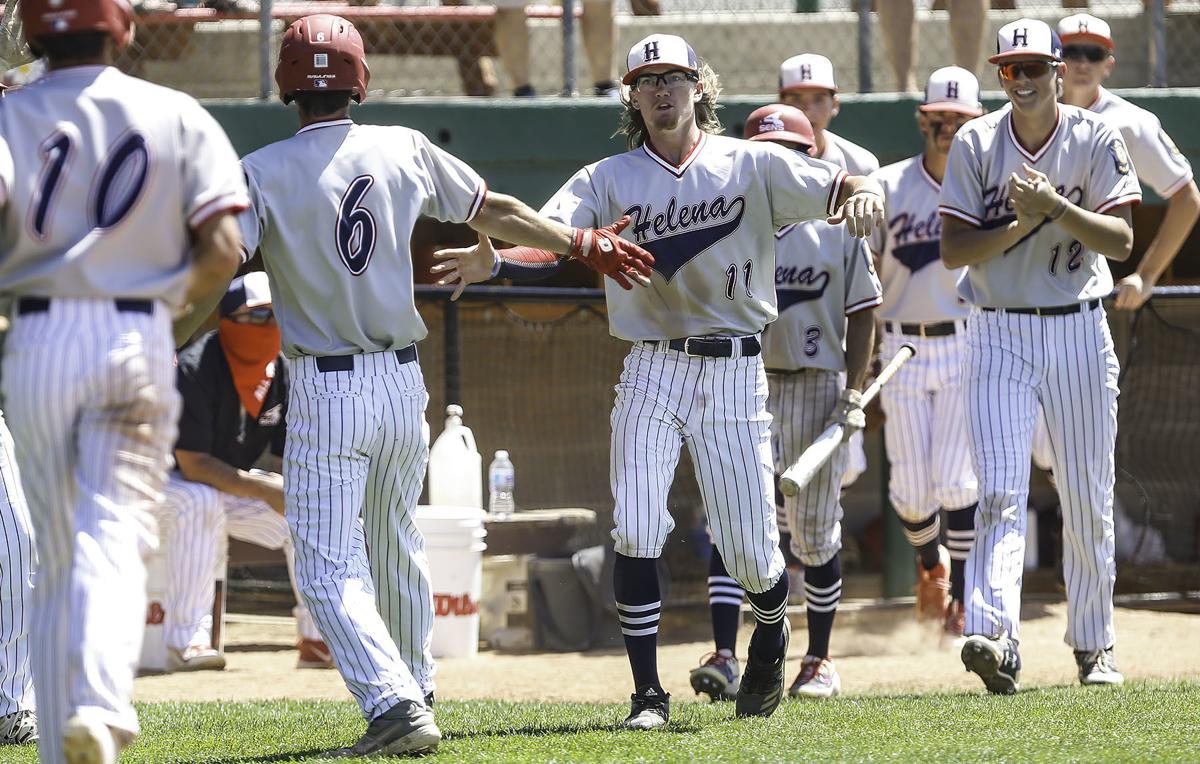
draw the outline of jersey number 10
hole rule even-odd
[[[130,212],[144,188],[149,174],[150,158],[145,138],[137,132],[129,132],[117,140],[96,172],[92,185],[93,190],[87,207],[92,230],[114,228]],[[70,161],[75,151],[75,140],[70,133],[61,130],[54,133],[42,143],[39,152],[43,162],[43,169],[31,207],[30,226],[39,241],[48,238],[52,207]]]

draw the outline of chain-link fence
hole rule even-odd
[[[472,0],[360,0],[356,2],[266,2],[265,10],[251,0],[185,0],[189,7],[174,8],[165,0],[144,0],[136,40],[120,62],[130,72],[205,97],[253,97],[270,93],[270,76],[281,34],[289,20],[321,10],[349,17],[364,35],[373,77],[370,89],[381,96],[510,95],[514,90],[551,96],[568,90],[584,95],[603,94],[624,66],[624,53],[640,38],[655,31],[681,34],[714,66],[729,94],[768,94],[776,89],[779,63],[798,52],[817,52],[832,59],[840,88],[845,92],[917,89],[934,68],[952,63],[967,64],[982,75],[996,29],[1023,14],[1055,24],[1061,17],[1086,9],[1111,24],[1118,63],[1108,82],[1111,87],[1200,86],[1200,0],[992,0],[984,16],[982,42],[974,63],[956,60],[955,44],[980,26],[956,8],[957,20],[945,8],[946,0],[559,0],[573,11],[565,30],[563,5],[525,5],[519,0],[472,4]]]

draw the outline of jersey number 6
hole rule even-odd
[[[118,139],[97,172],[88,206],[89,221],[93,230],[114,228],[131,211],[144,188],[149,173],[150,159],[145,138],[139,133],[131,132]],[[30,226],[38,240],[45,240],[49,234],[49,222],[52,206],[75,148],[72,134],[59,130],[45,140],[40,147],[43,169],[31,209]]]
[[[364,198],[373,185],[373,176],[363,174],[352,181],[343,196],[339,206],[335,240],[338,253],[343,263],[353,275],[361,275],[367,268],[375,247],[377,238],[375,221],[369,210],[361,205]]]

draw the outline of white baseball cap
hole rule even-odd
[[[1011,58],[1034,56],[1041,56],[1057,61],[1062,59],[1062,45],[1057,33],[1044,22],[1039,20],[1024,18],[1002,26],[997,34],[996,54],[988,58],[988,63],[995,64]]]
[[[244,306],[250,308],[258,307],[273,303],[267,274],[262,271],[254,271],[233,279],[220,302],[220,315],[224,317],[238,310]]]
[[[627,71],[621,82],[626,85],[632,85],[641,71],[650,66],[665,65],[696,73],[698,68],[698,61],[695,51],[682,37],[664,34],[653,34],[637,42],[630,50],[627,59]]]
[[[1100,18],[1084,13],[1079,13],[1066,17],[1059,21],[1057,28],[1058,34],[1064,45],[1081,42],[1086,43],[1094,43],[1111,50],[1115,49],[1109,24]]]
[[[924,100],[919,110],[923,112],[938,111],[946,111],[978,116],[983,113],[982,105],[979,100],[979,83],[974,74],[963,68],[955,66],[949,66],[935,70],[930,76],[927,82]]]
[[[832,62],[823,55],[807,53],[790,57],[781,64],[779,80],[779,93],[809,89],[822,89],[836,92],[837,88],[835,83]]]

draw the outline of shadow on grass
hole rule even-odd
[[[516,728],[500,727],[464,732],[450,731],[444,733],[443,744],[480,738],[516,736],[532,738],[555,735],[568,735],[592,732],[621,732],[617,724],[608,722],[589,722]],[[209,764],[266,764],[272,762],[288,762],[306,758],[323,757],[337,748],[280,752],[274,754],[213,759]],[[657,731],[653,734],[688,734],[698,732],[702,727],[693,723],[673,721],[667,729]],[[645,735],[645,732],[627,731],[632,735]]]

